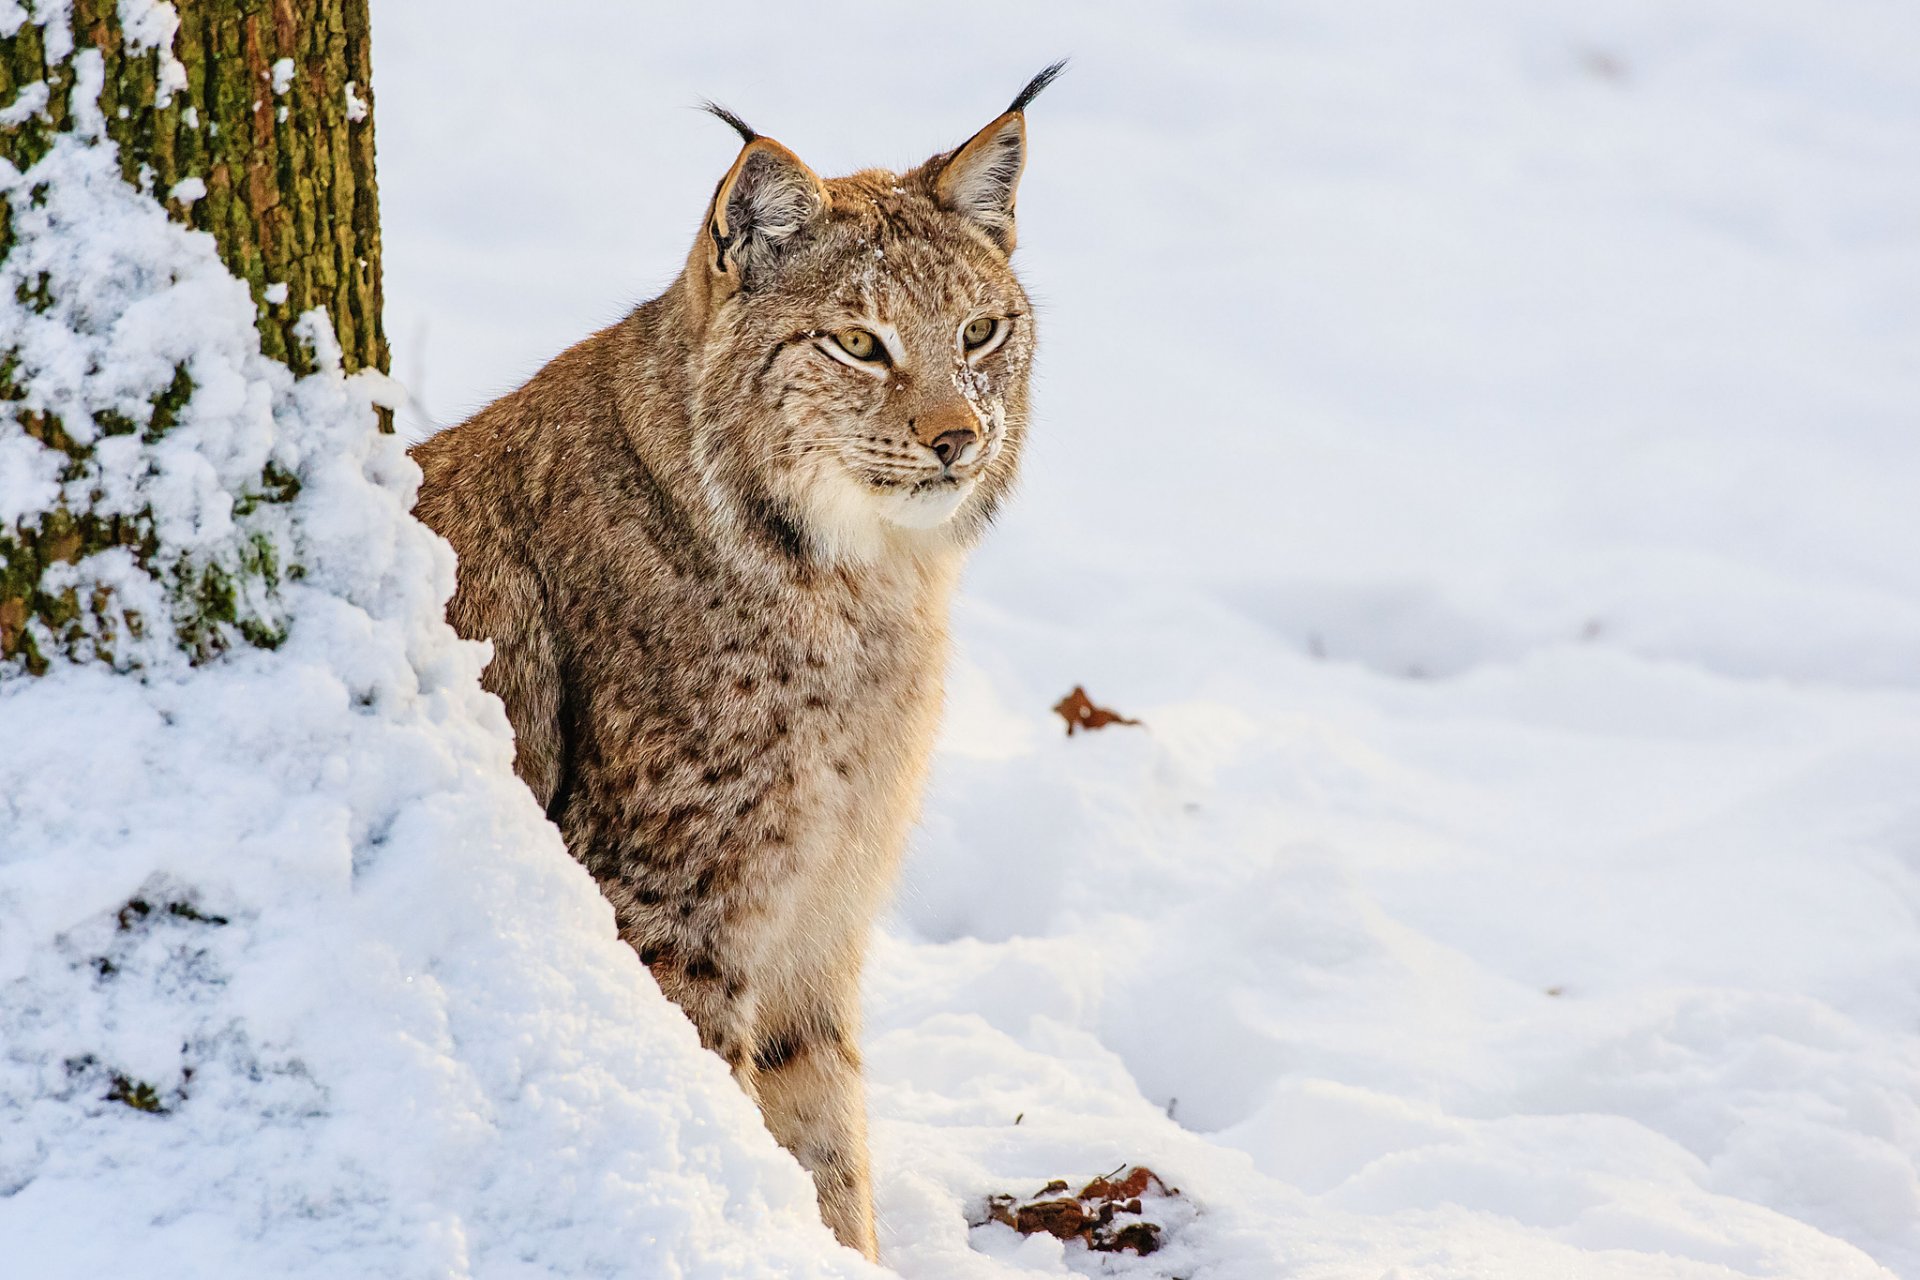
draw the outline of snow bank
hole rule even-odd
[[[185,364],[196,389],[159,442],[96,431],[90,472],[74,479],[10,417],[0,427],[0,513],[11,524],[68,498],[121,512],[151,505],[167,553],[217,563],[262,539],[284,569],[276,596],[256,602],[285,640],[190,668],[158,627],[117,641],[125,675],[93,662],[0,681],[0,1090],[0,1227],[9,1273],[40,1277],[159,1276],[628,1277],[850,1276],[876,1274],[820,1226],[809,1180],[766,1134],[753,1108],[615,935],[611,912],[511,771],[511,742],[501,707],[477,685],[485,649],[457,640],[441,619],[454,579],[450,549],[408,515],[419,476],[398,439],[375,430],[376,378],[343,378],[323,314],[308,318],[321,372],[299,381],[260,354],[247,290],[222,269],[210,239],[168,223],[158,203],[123,186],[111,149],[83,124],[7,190],[37,192],[31,211],[17,203],[8,272],[46,272],[53,310],[4,313],[27,401],[86,432],[106,409],[143,423],[151,397]],[[168,616],[166,587],[116,552],[77,567],[79,581],[110,584],[151,619]],[[237,510],[269,463],[297,481],[297,498]],[[81,52],[77,106],[90,109],[99,59]]]

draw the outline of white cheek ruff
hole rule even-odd
[[[801,505],[811,531],[829,559],[842,562],[872,562],[895,550],[902,534],[923,534],[941,527],[951,519],[975,489],[975,480],[965,480],[919,489],[879,490],[858,480],[835,466],[816,471],[800,490]]]
[[[919,491],[881,494],[876,497],[883,517],[897,527],[922,530],[935,528],[950,520],[974,489],[974,481],[968,480]]]

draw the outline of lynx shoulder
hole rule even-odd
[[[1010,493],[1026,432],[1035,320],[1011,265],[1028,102],[1060,69],[1054,66],[966,144],[901,175],[876,169],[823,181],[792,152],[715,107],[743,136],[743,149],[716,186],[681,276],[659,297],[560,355],[522,388],[414,450],[425,475],[418,513],[456,547],[460,571],[449,619],[462,634],[494,642],[485,684],[502,698],[517,736],[516,768],[614,906],[619,930],[760,1107],[769,1129],[814,1175],[824,1218],[845,1244],[875,1253],[857,1039],[858,981],[867,931],[889,887],[918,802],[941,701],[948,600],[963,556]]]

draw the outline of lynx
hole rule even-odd
[[[857,1031],[863,947],[916,815],[941,703],[948,603],[964,556],[1010,493],[1026,432],[1035,319],[1010,265],[1028,104],[1062,69],[1056,63],[965,145],[901,174],[876,169],[823,181],[788,149],[711,105],[743,138],[743,149],[719,182],[682,273],[663,294],[558,356],[523,387],[414,449],[425,476],[418,514],[455,546],[460,574],[448,617],[459,632],[494,644],[484,683],[502,699],[516,735],[515,767],[613,905],[619,931],[757,1104],[771,1133],[813,1176],[823,1218],[843,1243],[876,1256]]]

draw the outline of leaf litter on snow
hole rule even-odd
[[[997,1224],[1025,1236],[1046,1234],[1071,1246],[1076,1240],[1088,1253],[1150,1255],[1159,1251],[1168,1236],[1191,1220],[1195,1213],[1190,1201],[1146,1166],[1134,1166],[1092,1179],[1074,1194],[1066,1180],[1056,1178],[1024,1201],[1009,1192],[989,1196],[973,1228],[990,1230]]]

